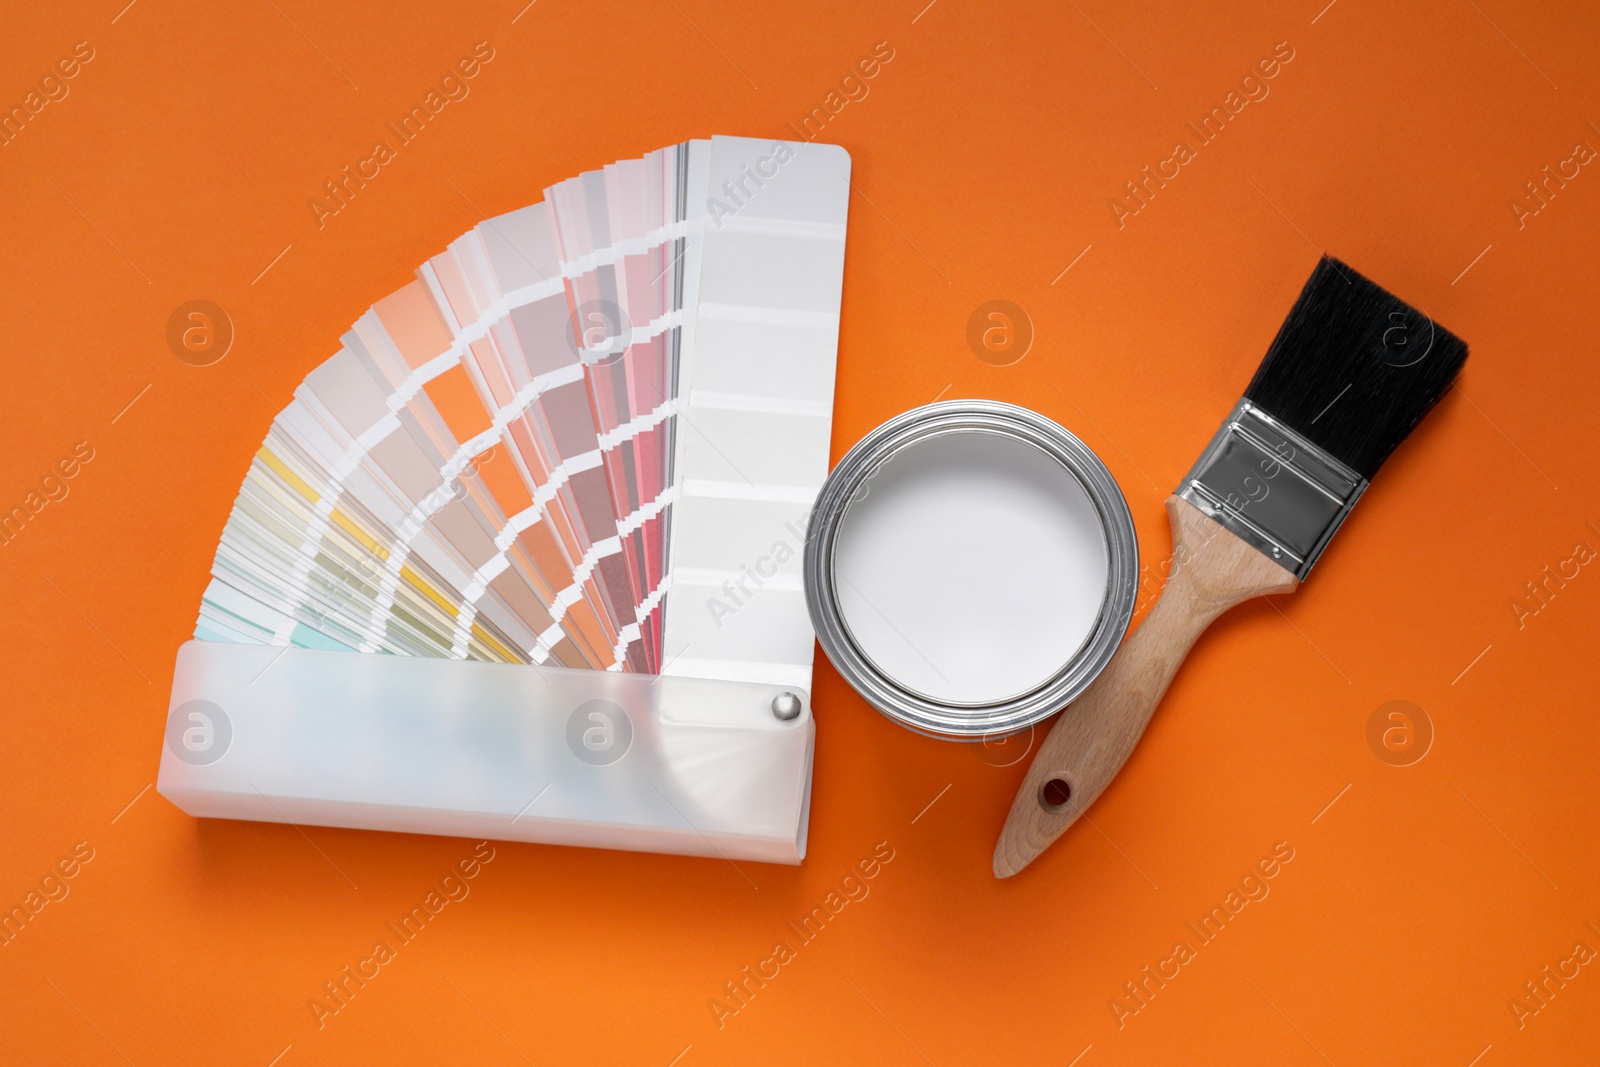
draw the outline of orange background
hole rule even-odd
[[[0,42],[0,103],[18,99],[81,39],[97,54],[0,156],[6,242],[0,501],[8,509],[81,440],[96,456],[0,555],[3,590],[0,905],[16,904],[81,840],[95,856],[0,956],[0,1059],[7,1063],[673,1063],[1027,1063],[1546,1064],[1596,1060],[1600,965],[1585,966],[1521,1028],[1507,1001],[1600,928],[1595,646],[1600,580],[1587,565],[1519,628],[1511,602],[1581,540],[1600,550],[1594,288],[1600,175],[1587,166],[1520,229],[1508,202],[1581,139],[1598,148],[1600,16],[1506,1],[1011,5],[949,0],[788,8],[692,0],[384,5],[337,11],[302,0],[218,6],[181,0],[10,6]],[[319,1030],[307,1003],[473,847],[462,840],[189,819],[152,790],[175,652],[191,632],[226,513],[271,418],[357,315],[478,219],[538,200],[545,184],[679,140],[718,133],[781,137],[881,40],[896,55],[823,132],[855,158],[833,449],[836,456],[881,420],[942,395],[1014,400],[1057,418],[1100,452],[1128,494],[1148,566],[1169,550],[1161,504],[1239,394],[1322,248],[1337,254],[1469,340],[1473,353],[1458,389],[1388,465],[1303,592],[1238,608],[1201,640],[1124,775],[1079,827],[1015,880],[993,880],[989,855],[1023,768],[999,754],[912,736],[873,713],[818,656],[816,774],[809,857],[795,868],[504,844],[461,900]],[[305,204],[480,39],[497,51],[470,89],[320,231]],[[1283,40],[1296,51],[1269,89],[1119,231],[1107,202]],[[1295,857],[1225,931],[1120,1029],[1108,1003],[1281,840]],[[896,856],[822,934],[719,1030],[708,1004],[881,840]],[[174,359],[163,336],[172,309],[198,297],[228,309],[238,337],[222,362],[199,369]],[[1038,335],[1025,360],[994,368],[966,348],[967,316],[991,298],[1025,307]],[[1391,698],[1420,704],[1437,733],[1425,759],[1395,768],[1368,749],[1367,718]]]

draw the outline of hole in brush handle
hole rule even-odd
[[[1040,789],[1039,798],[1040,805],[1044,810],[1053,814],[1059,813],[1071,802],[1073,791],[1071,784],[1065,777],[1053,776],[1044,782]]]

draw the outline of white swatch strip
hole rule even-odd
[[[642,254],[662,245],[689,236],[690,224],[683,219],[652,231],[641,237],[628,238],[569,260],[561,260],[560,267],[563,278],[575,279],[594,272],[601,266],[615,264],[627,256]]]
[[[691,478],[683,481],[683,493],[685,497],[787,503],[812,504],[820,487],[767,484]]]
[[[697,310],[697,316],[702,319],[795,328],[828,329],[837,329],[839,321],[838,311],[815,311],[737,304],[701,302]]]
[[[741,394],[703,390],[691,390],[688,397],[688,407],[692,410],[723,410],[827,419],[833,414],[831,401],[806,399],[768,395]]]
[[[712,229],[732,233],[802,239],[844,242],[846,235],[845,223],[828,223],[754,216],[744,212],[736,212],[719,218],[712,225]]]

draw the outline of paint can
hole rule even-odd
[[[911,410],[881,425],[848,451],[821,488],[809,523],[804,562],[805,591],[817,639],[836,669],[879,712],[914,731],[943,739],[985,741],[1023,731],[1063,708],[1086,689],[1115,653],[1131,621],[1138,585],[1137,543],[1128,505],[1105,464],[1071,432],[1043,415],[1015,405],[985,400],[953,400]]]

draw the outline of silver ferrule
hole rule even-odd
[[[1323,449],[1245,400],[1241,400],[1180,484],[1177,494],[1303,581],[1368,484],[1366,479]]]

